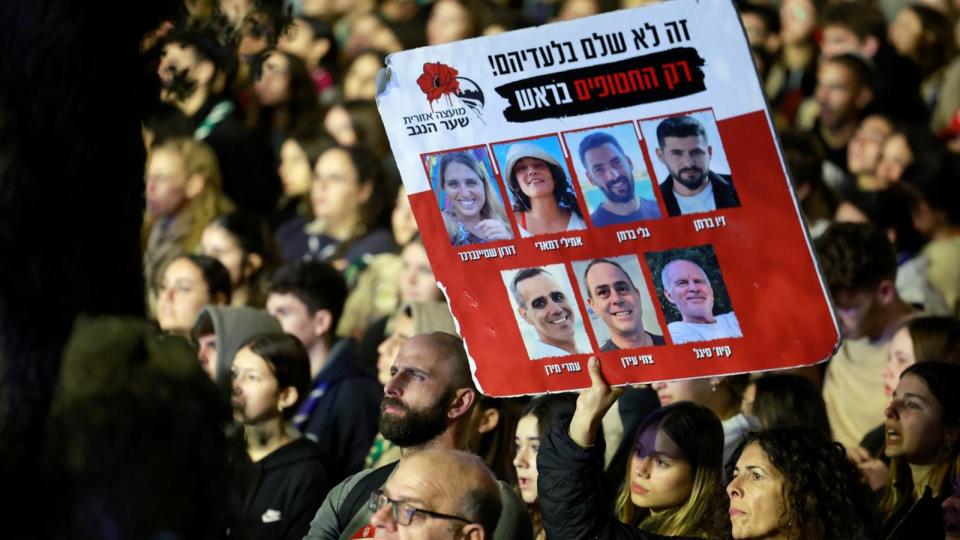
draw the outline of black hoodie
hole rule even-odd
[[[308,532],[310,522],[331,487],[327,473],[329,461],[319,446],[307,438],[300,438],[281,447],[256,463],[248,463],[244,470],[243,492],[241,496],[237,530],[231,533],[232,537],[245,539],[301,539]]]

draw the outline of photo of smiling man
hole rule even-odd
[[[658,120],[641,122],[641,129],[647,141],[656,141],[654,169],[658,178],[661,196],[670,216],[676,216],[715,211],[723,208],[740,207],[740,202],[721,143],[716,123],[710,111],[702,111]]]
[[[604,128],[600,130],[589,130],[564,133],[567,146],[578,155],[577,173],[593,226],[600,227],[660,218],[661,213],[633,124],[628,123]]]
[[[673,344],[743,337],[739,322],[733,310],[719,271],[713,251],[709,245],[672,251],[646,254],[647,261],[652,273],[659,278],[658,290],[668,323],[667,327]]]
[[[578,315],[579,310],[563,264],[501,272],[512,303],[515,308],[522,336],[530,359],[535,360],[543,358],[589,353],[591,349],[584,327]]]
[[[576,274],[582,277],[581,284],[591,310],[600,320],[599,324],[593,320],[593,329],[601,345],[600,351],[609,351],[657,346],[665,344],[649,294],[645,286],[637,259],[633,255],[613,258],[603,258],[573,263]],[[609,334],[607,340],[602,338],[602,334]],[[656,331],[651,333],[648,328]]]

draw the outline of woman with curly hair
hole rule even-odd
[[[957,474],[957,462],[960,455],[960,393],[956,392],[960,384],[960,366],[938,361],[916,363],[904,371],[886,410],[884,454],[890,458],[890,473],[880,501],[880,509],[885,518],[884,527],[885,539],[911,538],[942,538],[944,534],[943,503],[953,492],[952,484]]]
[[[727,487],[730,521],[734,539],[777,539],[836,540],[872,537],[869,533],[873,521],[867,500],[866,489],[860,482],[858,472],[853,464],[848,461],[843,446],[831,441],[819,430],[801,427],[782,427],[749,434],[734,453],[728,466],[728,475],[731,479]]]
[[[503,170],[509,181],[509,188],[513,194],[513,209],[516,220],[520,227],[521,236],[525,238],[535,235],[586,229],[581,211],[562,166],[554,157],[538,145],[530,143],[518,143],[511,146],[507,153],[506,159],[507,163]]]
[[[722,488],[722,453],[724,437],[719,419],[706,407],[690,402],[681,402],[662,407],[650,415],[638,429],[624,484],[616,503],[616,517],[610,516],[604,507],[599,481],[603,465],[603,445],[595,438],[601,420],[623,391],[609,386],[601,374],[599,359],[591,356],[588,365],[592,386],[578,397],[575,411],[571,421],[558,423],[542,442],[537,460],[539,501],[546,535],[550,540],[582,538],[619,539],[633,538],[646,539],[674,536],[716,539],[728,538],[730,534]]]

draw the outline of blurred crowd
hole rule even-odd
[[[830,362],[802,369],[610,388],[593,358],[588,365],[593,386],[579,394],[500,399],[483,396],[473,384],[467,357],[421,241],[375,102],[377,74],[392,53],[639,5],[637,0],[184,0],[179,12],[141,39],[142,75],[158,98],[143,119],[146,209],[141,238],[150,324],[123,320],[79,324],[67,348],[50,424],[63,427],[51,450],[72,499],[68,519],[47,526],[56,536],[182,538],[660,538],[960,538],[960,101],[960,3],[952,0],[750,0],[737,3],[786,162],[845,340]],[[155,489],[158,477],[180,478],[189,469],[189,483]],[[104,435],[119,436],[116,446],[104,447]],[[202,500],[200,516],[188,501]]]

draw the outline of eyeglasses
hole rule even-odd
[[[409,526],[417,513],[440,519],[451,519],[471,523],[471,521],[462,517],[435,512],[413,507],[409,503],[402,501],[396,501],[389,498],[384,494],[382,490],[373,491],[368,502],[368,508],[371,512],[376,513],[386,504],[390,504],[392,517],[397,524],[403,526]]]

